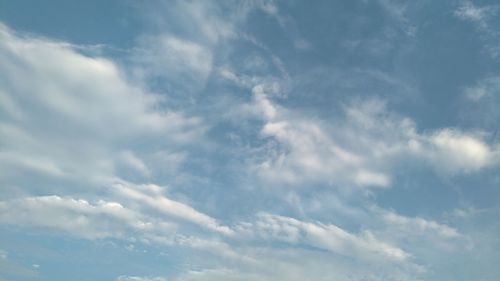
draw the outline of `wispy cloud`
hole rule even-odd
[[[383,101],[375,99],[361,102],[357,101],[344,105],[344,118],[333,126],[328,126],[323,120],[307,118],[288,110],[272,101],[273,89],[264,85],[258,85],[253,88],[253,110],[263,117],[263,124],[260,134],[264,137],[277,141],[278,145],[270,145],[265,151],[266,159],[254,166],[255,172],[264,178],[273,182],[282,182],[294,185],[302,185],[308,183],[318,183],[338,185],[379,186],[386,187],[391,185],[392,170],[403,157],[410,157],[427,165],[439,173],[450,175],[473,172],[497,163],[495,148],[482,140],[480,135],[464,132],[454,128],[444,128],[420,134],[413,120],[389,112]]]

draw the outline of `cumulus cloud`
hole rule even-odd
[[[282,146],[265,152],[272,156],[254,167],[257,173],[267,180],[297,184],[305,182],[323,182],[352,183],[362,186],[368,185],[377,186],[389,186],[390,180],[387,176],[373,168],[366,166],[362,155],[344,148],[335,141],[322,123],[318,120],[304,118],[272,102],[268,95],[269,91],[264,85],[257,85],[253,89],[255,112],[260,113],[264,120],[264,124],[260,133],[264,137],[274,138]],[[272,86],[272,91],[277,92],[277,88]]]
[[[479,138],[457,130],[449,129],[443,129],[423,138],[423,144],[429,146],[426,151],[421,148],[417,142],[411,146],[411,150],[418,154],[423,152],[423,156],[430,160],[433,165],[438,169],[453,173],[476,171],[491,164],[493,159],[494,153],[490,147]]]
[[[340,185],[373,186],[387,187],[391,185],[393,170],[401,160],[414,159],[430,167],[440,174],[451,175],[474,172],[496,163],[495,148],[483,140],[480,134],[468,133],[456,128],[443,128],[428,132],[419,133],[415,121],[388,111],[383,101],[374,99],[362,101],[355,101],[344,105],[343,115],[329,124],[323,120],[306,117],[281,106],[272,100],[273,91],[261,85],[253,87],[254,105],[254,113],[261,116],[263,123],[260,135],[273,140],[265,151],[266,159],[253,167],[254,171],[266,180],[296,185],[307,183],[322,183]]]

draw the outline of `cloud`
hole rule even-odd
[[[249,233],[265,240],[276,240],[286,242],[295,245],[303,244],[322,249],[344,256],[349,256],[359,260],[369,260],[373,261],[379,258],[396,261],[405,261],[410,256],[405,251],[375,238],[371,232],[367,231],[359,235],[353,234],[333,224],[325,224],[308,222],[304,222],[293,218],[263,213],[258,216],[257,222],[247,225],[242,225],[240,230],[243,234]]]
[[[441,128],[426,132],[420,133],[414,121],[408,118],[402,117],[389,112],[384,104],[379,101],[370,101],[363,103],[351,105],[346,108],[348,120],[357,130],[351,134],[357,134],[362,143],[370,144],[373,157],[390,159],[405,156],[419,160],[433,168],[436,172],[448,175],[453,175],[477,171],[488,166],[495,164],[492,160],[495,156],[494,148],[483,140],[480,134],[468,133],[456,128]]]
[[[470,247],[469,241],[453,227],[419,217],[407,217],[390,210],[373,208],[365,210],[368,222],[363,222],[362,232],[356,233],[350,232],[336,225],[310,221],[300,220],[290,217],[264,213],[259,213],[253,222],[243,222],[234,227],[236,234],[231,247],[233,251],[247,258],[243,259],[229,256],[216,258],[207,264],[200,263],[196,268],[169,277],[173,280],[301,280],[308,278],[319,280],[423,280],[432,275],[432,270],[436,257],[430,249],[438,248],[442,253]],[[422,261],[422,265],[415,261]]]
[[[495,24],[494,19],[500,10],[500,6],[496,4],[491,4],[478,6],[471,1],[462,1],[454,11],[454,15],[459,19],[472,23],[479,33],[480,38],[483,42],[483,47],[490,55],[494,59],[499,56],[498,41],[498,31],[494,28]]]
[[[154,29],[166,30],[173,30],[178,34],[182,34],[190,40],[205,45],[214,45],[223,40],[234,35],[234,23],[238,18],[233,11],[238,9],[229,10],[223,9],[227,6],[244,6],[244,4],[236,3],[211,3],[188,1],[163,1],[161,2],[137,5],[137,9],[144,12],[144,16],[154,27]],[[246,13],[242,13],[237,16],[242,16]]]
[[[496,130],[496,121],[500,116],[500,112],[497,110],[496,105],[500,100],[500,77],[493,75],[489,75],[478,80],[471,85],[464,87],[461,94],[462,94],[460,101],[463,109],[460,115],[464,120],[467,120],[476,126],[494,131]]]
[[[132,57],[134,64],[134,73],[139,75],[142,79],[151,79],[157,81],[160,77],[165,84],[166,83],[171,95],[180,95],[179,91],[197,91],[203,88],[206,81],[212,71],[213,57],[210,47],[205,45],[169,34],[162,34],[154,36],[146,36],[139,41],[140,45],[133,50]]]
[[[404,1],[382,0],[378,0],[379,5],[386,11],[388,15],[396,21],[395,25],[402,29],[408,36],[414,36],[417,31],[417,27],[411,22],[408,16],[408,10],[411,10],[412,6],[412,1]]]
[[[419,133],[415,121],[391,112],[387,109],[384,101],[375,99],[360,101],[354,100],[343,107],[343,114],[329,122],[316,118],[310,118],[281,106],[272,99],[280,88],[263,84],[253,87],[253,103],[249,111],[263,119],[263,124],[260,133],[267,142],[263,148],[264,156],[252,168],[260,177],[271,182],[298,185],[309,183],[337,185],[372,186],[387,187],[391,185],[393,170],[402,162],[410,158],[430,167],[438,173],[449,176],[477,171],[496,163],[496,149],[482,139],[480,134],[467,133],[457,128],[443,128],[428,132]]]
[[[157,175],[163,173],[166,164],[176,166],[189,157],[186,148],[195,140],[199,144],[205,128],[198,117],[189,117],[178,111],[169,110],[164,97],[152,93],[133,80],[115,63],[107,58],[84,56],[72,45],[30,35],[19,35],[0,25],[0,57],[4,63],[0,64],[0,99],[6,103],[0,103],[0,126],[2,151],[0,151],[0,183],[7,188],[2,189],[2,223],[60,231],[76,237],[91,239],[113,238],[126,239],[129,235],[138,239],[165,241],[169,243],[178,238],[175,232],[178,227],[186,227],[185,236],[192,232],[189,225],[193,224],[217,233],[231,234],[231,230],[213,218],[185,204],[164,196],[161,186],[151,183]],[[167,45],[189,57],[180,58],[192,63],[206,59],[200,48],[189,43],[169,39]],[[195,74],[207,69],[189,69]],[[133,184],[129,179],[148,184]],[[152,210],[162,213],[159,218]]]
[[[205,265],[200,264],[197,268],[180,272],[168,278],[176,281],[199,280],[296,280],[338,280],[342,281],[353,280],[418,280],[422,269],[412,264],[402,264],[386,263],[382,258],[373,263],[361,261],[333,254],[329,252],[310,248],[266,247],[253,246],[238,250],[253,259],[249,260],[226,260],[209,262]]]
[[[168,1],[169,8],[157,10],[173,28],[139,38],[125,67],[108,58],[85,55],[80,47],[43,38],[17,34],[5,27],[0,27],[0,146],[1,185],[0,224],[20,226],[28,232],[39,229],[90,240],[109,239],[118,244],[139,242],[157,248],[184,247],[174,259],[183,265],[169,268],[169,277],[158,277],[141,272],[117,277],[117,281],[210,280],[385,280],[419,280],[438,258],[423,251],[449,250],[468,239],[458,226],[423,216],[405,216],[395,211],[381,208],[364,208],[366,197],[348,202],[329,187],[396,187],[398,170],[408,163],[425,166],[439,174],[451,177],[480,171],[497,163],[498,148],[486,140],[484,132],[452,128],[441,128],[420,132],[415,121],[392,111],[382,99],[353,98],[327,117],[300,110],[293,104],[304,100],[287,100],[288,73],[282,61],[267,47],[246,34],[238,33],[236,15],[258,8],[282,22],[286,17],[275,1],[244,1],[239,12],[231,13],[223,21],[226,4],[215,5],[198,2]],[[224,79],[252,93],[237,95],[220,110],[207,112],[205,107],[198,107],[207,118],[194,117],[179,109],[172,110],[170,102],[177,97],[191,100],[191,94],[211,92],[212,75],[217,72]],[[234,65],[218,65],[228,54],[224,52],[230,38],[259,45],[256,52],[267,52],[269,57],[249,56]],[[199,173],[197,164],[189,161],[198,156],[207,157],[208,175],[201,186],[192,186],[182,189],[170,185],[186,169],[193,174]],[[219,130],[235,136],[240,128],[249,134],[240,136],[246,147],[238,152],[219,139]],[[391,6],[394,1],[381,1],[389,13],[411,31],[405,5]],[[305,186],[289,197],[280,190],[271,195],[254,188],[260,185],[265,188],[276,185]],[[301,217],[286,212],[307,200],[307,196],[323,197],[300,211]],[[210,135],[217,143],[209,150],[198,153],[207,129],[213,125]],[[240,159],[249,166],[226,169],[217,162],[232,162],[227,159]],[[480,101],[492,96],[484,86],[484,92],[472,90],[471,99]],[[374,72],[376,78],[401,87],[399,82]],[[241,204],[247,204],[229,215],[224,212]],[[225,97],[209,95],[218,103]],[[269,75],[272,67],[281,77]],[[252,188],[242,195],[241,186]],[[248,169],[251,179],[241,177]],[[237,60],[241,59],[239,49],[234,51]],[[235,128],[227,126],[228,115]],[[146,85],[160,92],[154,94]],[[254,211],[263,210],[254,217]],[[244,69],[240,74],[237,65]]]
[[[152,34],[145,34],[138,38],[137,45],[132,51],[131,60],[134,65],[134,73],[145,80],[150,79],[151,83],[160,83],[168,90],[171,97],[177,97],[181,98],[187,94],[194,94],[202,90],[214,67],[215,61],[219,56],[226,57],[232,52],[233,40],[251,41],[252,44],[261,44],[250,35],[239,29],[240,26],[245,24],[248,16],[252,11],[260,10],[274,17],[279,18],[277,7],[273,1],[251,1],[219,3],[210,3],[178,1],[165,1],[157,4],[164,9],[159,9],[157,5],[142,5],[138,8],[147,14],[149,21],[160,31]],[[272,60],[279,61],[278,57]]]
[[[479,80],[473,85],[465,88],[463,93],[464,97],[474,102],[479,102],[497,97],[499,92],[500,86],[500,77],[495,76],[491,76]]]
[[[134,242],[138,241],[146,243],[152,242],[160,244],[172,245],[176,244],[199,248],[201,243],[211,243],[210,241],[197,238],[200,242],[194,243],[194,239],[187,236],[191,231],[184,229],[186,222],[193,222],[211,230],[225,234],[232,234],[231,230],[227,227],[221,226],[213,219],[206,215],[201,213],[186,205],[172,200],[156,193],[158,186],[150,185],[135,188],[155,193],[149,196],[137,191],[119,189],[121,193],[126,193],[134,200],[110,201],[100,199],[94,202],[83,199],[79,199],[54,195],[50,196],[32,196],[15,199],[0,201],[0,223],[41,229],[53,232],[60,232],[74,237],[92,240],[110,238]],[[150,204],[169,215],[169,219],[149,213],[143,207],[143,203]]]
[[[273,103],[269,97],[269,91],[262,85],[257,85],[253,89],[255,112],[260,112],[264,119],[264,124],[260,133],[263,137],[275,139],[280,145],[276,148],[272,148],[265,153],[271,157],[254,167],[255,171],[261,176],[267,180],[294,184],[298,184],[309,181],[313,182],[318,181],[344,183],[352,183],[362,186],[388,186],[391,180],[382,173],[364,165],[363,156],[342,147],[330,136],[327,130],[320,121],[307,119]],[[279,88],[273,87],[275,93]]]
[[[0,69],[3,82],[0,87],[0,99],[5,102],[0,105],[2,109],[0,127],[4,137],[0,141],[4,149],[0,153],[0,166],[6,173],[1,177],[11,177],[23,171],[34,172],[53,178],[78,178],[93,179],[114,174],[120,162],[131,165],[145,177],[154,172],[141,160],[142,156],[135,153],[138,141],[137,136],[151,144],[155,143],[164,148],[182,143],[187,144],[203,132],[200,120],[195,117],[186,117],[182,113],[159,108],[164,102],[161,96],[152,94],[128,81],[124,72],[110,60],[99,57],[89,57],[81,54],[66,44],[39,38],[16,35],[3,25],[0,28],[0,56],[3,62]]]
[[[468,20],[479,23],[480,25],[484,25],[486,28],[486,22],[484,21],[488,18],[489,14],[489,10],[487,8],[483,7],[477,7],[473,2],[469,1],[463,1],[458,8],[454,11],[454,15],[461,19],[466,20]]]
[[[392,210],[383,209],[379,207],[371,207],[369,210],[374,218],[371,227],[372,231],[377,235],[386,239],[391,242],[406,248],[413,253],[421,258],[426,258],[431,259],[433,255],[433,251],[429,251],[429,245],[432,245],[443,252],[454,252],[468,250],[473,244],[468,236],[464,234],[458,229],[447,224],[441,223],[431,219],[427,219],[419,216],[413,217],[404,216]]]
[[[54,195],[52,196],[36,196],[10,200],[0,202],[0,208],[1,212],[0,219],[1,223],[22,226],[40,227],[38,228],[60,231],[78,237],[89,239],[100,239],[109,237],[118,238],[127,238],[129,231],[148,231],[154,228],[160,228],[164,227],[172,231],[175,225],[170,225],[156,221],[155,225],[144,216],[136,212],[125,207],[119,203],[100,200],[94,203],[89,202],[83,199],[79,199],[67,198]]]
[[[135,185],[131,183],[123,181],[116,181],[111,184],[119,195],[139,203],[144,206],[145,205],[160,211],[164,214],[195,223],[205,228],[224,234],[229,235],[234,232],[229,227],[221,225],[213,218],[197,211],[193,208],[185,204],[170,199],[162,195],[162,187],[152,184]]]
[[[133,153],[134,152],[128,151],[123,151],[120,156],[124,164],[130,167],[148,178],[151,174],[151,172],[144,162]]]
[[[173,280],[177,281],[200,280],[208,281],[213,280],[241,280],[260,281],[283,280],[297,281],[302,280],[337,280],[341,281],[356,280],[401,280],[408,281],[422,280],[415,277],[411,277],[413,273],[408,273],[401,269],[395,269],[392,274],[388,274],[387,268],[373,267],[362,265],[352,266],[320,253],[312,253],[306,250],[300,251],[280,251],[270,252],[261,250],[260,262],[257,264],[250,264],[236,268],[218,267],[194,270],[188,271],[178,275]],[[414,272],[412,276],[417,276]]]
[[[419,217],[411,218],[403,216],[391,211],[382,211],[382,221],[391,227],[399,229],[393,231],[401,235],[404,231],[405,235],[419,235],[425,232],[428,232],[432,235],[436,235],[442,238],[456,238],[460,236],[457,230],[449,226],[444,224],[440,224],[434,221],[430,221]]]
[[[116,281],[167,281],[167,279],[162,277],[156,277],[134,276],[130,276],[122,275],[118,277],[117,277]]]
[[[0,279],[1,281],[12,280],[10,279],[3,279],[4,276],[12,278],[35,278],[39,277],[38,273],[34,269],[17,262],[9,258],[8,252],[4,250],[0,249],[0,270],[1,274]]]
[[[412,145],[410,149],[418,154],[421,153],[435,165],[437,169],[443,170],[450,173],[456,173],[476,171],[493,163],[494,152],[490,147],[479,138],[465,133],[458,130],[448,129],[443,129],[435,132],[428,136],[423,137],[422,144],[430,146],[423,152],[417,141],[415,146]]]

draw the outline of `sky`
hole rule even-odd
[[[301,1],[297,0],[155,1],[55,1],[0,0],[0,281],[197,281],[279,280],[296,281],[497,281],[500,273],[500,21],[500,4],[496,1],[369,0]]]

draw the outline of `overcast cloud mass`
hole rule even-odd
[[[270,280],[305,281],[496,281],[500,275],[500,7],[496,1],[408,1],[404,0],[286,1],[261,0],[225,1],[0,1],[0,281],[75,281],[98,280],[121,281],[263,281]]]

